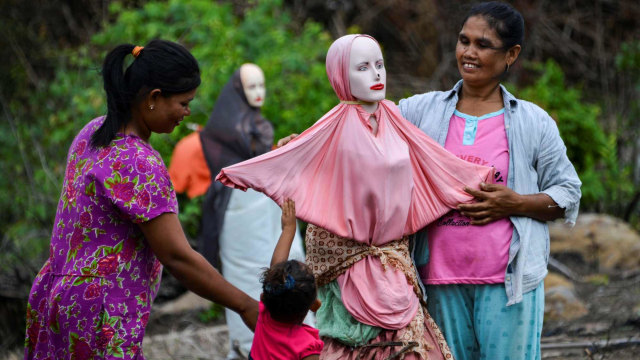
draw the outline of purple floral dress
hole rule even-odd
[[[29,298],[27,310],[27,329],[25,345],[25,359],[144,359],[141,346],[152,302],[159,288],[162,266],[155,256],[137,224],[154,218],[166,212],[177,213],[178,208],[174,190],[165,166],[160,156],[151,146],[135,136],[118,134],[108,147],[93,149],[89,146],[91,134],[101,125],[103,118],[97,118],[84,127],[73,141],[69,152],[66,173],[52,233],[49,258],[35,279]]]

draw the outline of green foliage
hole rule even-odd
[[[640,80],[640,41],[636,40],[637,41],[627,42],[622,44],[620,50],[615,59],[616,67],[619,71],[624,71],[631,75],[636,81]],[[636,85],[640,86],[640,84]]]
[[[629,169],[627,169],[633,179],[636,189],[633,198],[625,211],[624,216],[636,229],[640,231],[640,212],[638,208],[638,196],[640,196],[640,168],[637,159],[640,155],[640,145],[637,140],[640,136],[640,94],[640,40],[634,40],[622,44],[620,49],[615,58],[616,69],[620,74],[623,81],[623,91],[621,91],[616,103],[622,103],[622,109],[616,109],[618,116],[618,121],[619,135],[623,143],[627,144],[626,148],[631,150]]]
[[[564,74],[558,64],[549,59],[546,63],[528,64],[532,69],[540,73],[538,80],[531,86],[521,89],[518,93],[521,98],[531,101],[544,108],[557,123],[559,130],[567,148],[567,153],[576,168],[582,183],[582,206],[592,210],[606,202],[615,202],[621,200],[633,190],[628,175],[628,170],[620,167],[617,160],[617,139],[616,134],[607,135],[600,126],[598,120],[602,110],[598,105],[586,103],[583,98],[581,89],[567,86],[565,82]]]
[[[30,260],[35,259],[40,259],[43,253],[47,253],[49,248],[48,242],[42,241],[43,238],[48,239],[48,231],[34,228],[28,221],[20,221],[13,224],[4,235],[8,238],[19,239],[21,241],[3,242],[0,251],[2,261],[0,261],[0,272],[15,272],[13,271],[37,272],[42,263],[34,264],[30,267],[28,267]],[[19,273],[18,277],[26,277],[30,281],[33,274]]]
[[[192,104],[192,115],[187,121],[205,125],[220,90],[236,69],[245,62],[254,62],[263,69],[266,77],[267,94],[263,114],[274,123],[277,139],[293,132],[302,132],[338,101],[331,89],[324,70],[324,58],[331,40],[318,24],[308,22],[301,28],[294,28],[281,0],[259,1],[240,18],[234,15],[230,4],[199,0],[170,0],[146,3],[142,8],[128,9],[115,1],[109,7],[114,23],[104,24],[103,30],[92,37],[90,44],[62,51],[51,58],[51,66],[55,68],[55,78],[37,90],[9,97],[8,88],[0,91],[2,114],[10,121],[1,123],[0,154],[3,159],[0,169],[5,176],[0,179],[0,229],[3,244],[18,244],[30,236],[29,228],[22,225],[26,223],[39,230],[37,240],[41,244],[31,249],[46,249],[60,191],[68,146],[79,129],[90,120],[106,113],[106,103],[99,71],[106,53],[120,43],[144,44],[155,38],[177,41],[189,48],[201,65],[202,83]],[[195,237],[199,225],[201,199],[193,201],[181,198],[181,218],[188,236]],[[172,133],[152,136],[150,142],[161,154],[168,165],[174,144],[190,131],[182,125]],[[41,251],[41,258],[33,261],[40,264],[47,251]],[[8,255],[0,253],[0,262],[4,263]]]
[[[156,37],[177,41],[187,46],[198,60],[201,68],[203,82],[192,105],[192,115],[189,121],[204,125],[220,91],[233,73],[242,63],[253,62],[260,66],[265,73],[267,93],[263,114],[274,123],[277,138],[303,130],[309,126],[337,102],[326,77],[324,65],[324,57],[330,43],[330,38],[317,23],[307,22],[302,29],[292,29],[290,17],[282,8],[282,1],[276,0],[261,2],[245,14],[243,19],[234,18],[230,4],[214,4],[205,0],[188,1],[184,0],[171,0],[166,3],[156,2],[147,3],[142,9],[123,11],[115,23],[93,38],[92,44],[106,50],[121,42],[143,44]],[[151,143],[167,160],[175,142],[189,132],[183,126],[167,136],[155,136]],[[115,12],[123,10],[116,2],[110,9]]]
[[[198,314],[198,319],[203,323],[210,323],[221,318],[224,313],[224,307],[216,303],[212,303],[208,310],[203,311]]]
[[[178,194],[179,212],[179,219],[187,238],[191,240],[194,245],[198,237],[201,220],[202,207],[204,196],[200,196],[190,200],[185,194]]]
[[[606,274],[596,274],[588,276],[587,280],[590,284],[598,286],[605,286],[609,285],[610,279],[608,275]]]

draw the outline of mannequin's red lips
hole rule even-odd
[[[380,83],[375,85],[374,85],[369,88],[372,90],[383,90],[385,86],[383,85],[385,84]]]

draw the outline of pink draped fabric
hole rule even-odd
[[[420,306],[419,299],[416,295],[412,286],[403,272],[391,266],[384,269],[379,258],[370,256],[355,264],[342,275],[337,278],[341,296],[344,306],[355,319],[362,323],[392,330],[398,330],[407,326],[415,316]]]
[[[472,164],[457,158],[402,117],[396,105],[392,101],[382,100],[374,114],[378,122],[378,132],[375,136],[371,130],[368,113],[359,105],[343,103],[338,104],[313,125],[285,146],[249,160],[222,169],[216,179],[228,186],[244,190],[251,188],[264,193],[280,204],[287,198],[295,200],[297,217],[341,236],[374,246],[378,246],[416,232],[459,204],[473,201],[473,197],[463,191],[464,186],[478,189],[479,182],[493,182],[493,168]],[[394,269],[383,270],[378,259],[370,257],[367,261],[359,261],[339,279],[344,305],[359,322],[390,329],[398,329],[406,326],[417,310],[418,302],[412,289]],[[348,71],[351,44],[358,35],[347,35],[335,41],[327,55],[327,71],[329,79],[338,97],[344,101],[351,101]],[[394,294],[394,301],[390,301],[389,294]]]

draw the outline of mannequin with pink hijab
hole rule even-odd
[[[442,334],[428,313],[410,255],[407,235],[413,234],[461,203],[473,202],[473,197],[464,191],[464,187],[478,189],[480,182],[492,182],[494,169],[462,161],[451,154],[401,116],[397,106],[385,98],[386,75],[381,50],[376,40],[367,35],[346,35],[336,40],[329,49],[326,61],[327,74],[340,102],[312,126],[283,147],[244,162],[222,169],[216,179],[228,186],[240,189],[252,188],[265,194],[281,205],[286,198],[294,199],[298,218],[309,223],[306,236],[307,264],[312,268],[320,289],[331,284],[339,288],[341,304],[356,323],[375,330],[359,343],[345,343],[344,338],[332,335],[331,323],[323,324],[318,312],[318,327],[325,343],[321,359],[355,359],[361,356],[365,358],[430,359],[449,358],[450,352]],[[329,313],[333,310],[325,303],[319,311]]]

